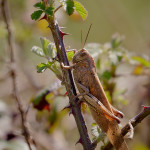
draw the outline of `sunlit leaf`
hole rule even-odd
[[[73,55],[74,57],[74,52],[73,51],[69,51],[68,53],[67,51],[67,55],[69,62],[72,61]]]
[[[97,59],[96,64],[96,68],[100,69],[101,65],[101,60],[99,59],[101,58]]]
[[[150,68],[150,61],[148,61],[145,59],[141,57],[137,56],[133,56],[132,59],[138,62],[144,66]]]
[[[39,8],[43,10],[45,10],[45,5],[43,1],[39,2],[34,5],[34,7]]]
[[[41,42],[43,50],[43,51],[47,57],[48,53],[47,49],[50,42],[49,40],[43,37],[40,37]]]
[[[57,56],[55,44],[53,43],[49,43],[47,49],[47,56],[51,57],[49,58],[51,59],[55,58]]]
[[[74,1],[72,0],[66,0],[65,2],[65,6],[66,12],[68,15],[72,15],[74,11]]]
[[[41,48],[37,46],[33,46],[31,50],[31,51],[39,56],[44,57],[45,57],[45,55],[43,51],[43,49],[41,49]]]
[[[41,10],[36,10],[38,11],[34,11],[31,15],[32,20],[38,20],[42,14],[44,12]]]
[[[83,20],[85,20],[87,17],[87,13],[88,15],[87,11],[82,4],[76,1],[74,1],[75,10],[80,14]]]
[[[111,99],[112,101],[111,96],[109,91],[105,91],[106,96],[109,102],[111,103],[112,102]]]
[[[43,63],[39,64],[37,66],[37,72],[40,73],[44,72],[48,67],[47,64]]]
[[[137,67],[133,70],[133,74],[138,75],[140,75],[143,71],[143,66],[141,65],[140,65],[136,66]]]

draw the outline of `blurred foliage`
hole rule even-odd
[[[77,1],[67,0],[63,0],[55,6],[63,5],[63,9],[60,9],[60,14],[58,10],[58,22],[63,26],[68,26],[67,31],[73,35],[65,38],[66,45],[73,45],[74,48],[80,47],[80,29],[87,28],[91,22],[94,26],[89,37],[88,41],[94,41],[99,43],[90,43],[86,45],[86,49],[91,53],[95,60],[98,74],[110,102],[116,105],[127,105],[128,103],[124,96],[126,89],[122,90],[116,88],[116,84],[115,79],[120,76],[124,76],[124,74],[118,74],[117,69],[123,64],[129,64],[134,68],[130,74],[134,76],[141,76],[143,75],[150,76],[150,59],[148,55],[142,55],[142,56],[129,52],[123,47],[144,53],[149,49],[149,27],[150,23],[149,18],[150,11],[149,7],[150,2],[145,0],[136,2],[136,0],[131,1],[127,0],[114,2],[112,1],[96,0],[93,4],[93,1],[87,1],[83,2],[87,9],[88,13],[83,5]],[[14,1],[9,1],[10,8],[13,26],[12,27],[16,44],[16,51],[19,61],[18,63],[22,69],[25,65],[37,83],[40,84],[40,80],[43,82],[42,76],[39,81],[38,75],[32,74],[36,71],[32,68],[29,67],[37,65],[37,71],[42,72],[49,69],[55,73],[56,77],[62,80],[59,63],[57,62],[56,49],[52,41],[51,34],[49,30],[47,22],[44,20],[38,20],[44,16],[44,14],[51,16],[55,9],[52,7],[44,7],[42,3],[38,3],[34,0],[31,1],[19,0]],[[37,123],[42,123],[42,131],[48,133],[54,133],[56,128],[64,131],[62,122],[69,110],[60,111],[59,105],[65,97],[65,90],[62,86],[53,89],[49,88],[44,89],[39,93],[32,97],[32,101],[33,107],[37,110],[36,114],[36,118],[38,122],[34,122],[33,127],[37,125]],[[0,17],[0,61],[3,63],[0,63],[1,73],[7,71],[5,61],[9,59],[7,48],[7,38],[8,34],[1,16]],[[12,103],[9,95],[11,92],[4,89],[11,88],[10,83],[6,83],[6,87],[2,84],[0,92],[7,91],[7,95],[2,93],[2,96],[8,104],[9,108],[4,108],[8,112],[12,106]],[[105,137],[102,131],[93,123],[92,128],[93,139],[104,142]],[[2,146],[6,149],[17,149],[16,146],[18,143],[14,145],[13,141],[8,141],[6,139],[0,141],[0,146]],[[122,42],[124,37],[115,34],[110,42],[103,44],[98,44],[109,40],[110,36],[117,31],[126,36],[126,40],[124,42],[122,48]],[[25,92],[25,101],[29,100],[31,97],[26,91],[28,90],[34,93],[35,91],[27,86],[26,88],[22,88],[19,90]],[[51,84],[53,88],[55,83],[51,83],[51,73],[48,79],[42,74],[47,82],[42,84],[42,87]],[[148,149],[146,145],[142,143],[143,144],[138,144],[132,149]],[[30,15],[33,11],[32,3],[36,3],[35,8],[35,12],[32,16],[32,19],[40,21],[35,22],[30,19]],[[8,122],[8,125],[2,124],[7,121],[1,120],[2,130],[9,125],[17,126],[12,123]],[[73,52],[67,53],[70,62],[74,54]],[[85,105],[82,105],[82,110],[87,112],[88,110]],[[36,56],[29,51],[33,45],[37,45],[32,48],[32,52],[36,54]],[[39,35],[44,36],[40,38],[42,46],[40,48]],[[84,24],[79,21],[87,19]],[[72,15],[67,18],[64,14]],[[17,116],[12,113],[11,118]],[[3,113],[0,114],[0,119],[2,119]],[[20,85],[25,86],[24,82]],[[72,134],[76,132],[71,132],[71,140]],[[47,40],[51,37],[51,41]],[[87,18],[87,13],[90,16]],[[21,70],[18,74],[21,72],[25,73]],[[6,137],[0,135],[2,138]],[[61,96],[60,100],[57,99]],[[25,148],[27,147],[24,142]],[[18,126],[16,128],[18,132]]]
[[[138,70],[148,70],[147,69],[150,71],[149,66],[150,61],[145,59],[144,57],[139,56],[135,56],[135,54],[131,54],[121,46],[122,41],[123,37],[119,35],[114,35],[109,43],[106,43],[103,45],[96,43],[90,43],[86,45],[86,48],[91,54],[95,60],[97,71],[97,72],[105,90],[106,95],[109,101],[115,105],[117,106],[121,104],[123,105],[127,105],[128,103],[124,96],[126,89],[122,90],[118,89],[116,89],[116,83],[115,78],[119,77],[116,73],[116,71],[121,64],[123,63],[123,64],[127,63],[133,66],[133,70],[130,75],[142,75],[143,73],[144,72]],[[92,124],[92,128],[91,131],[94,137],[93,140],[97,140],[98,142],[103,141],[104,143],[105,134],[98,128],[96,124]],[[56,55],[52,56],[47,54],[54,53],[51,51],[56,51],[55,47],[48,49],[47,48],[46,49],[47,45],[44,52],[45,56],[49,56],[49,59],[52,60]],[[39,100],[43,103],[45,104],[45,100],[42,99],[48,94],[46,90],[42,95],[38,95],[38,100],[35,96],[34,100],[39,102]],[[40,72],[45,69],[46,65],[46,64],[41,63],[43,64],[39,64],[37,70],[38,68],[38,72]],[[33,52],[42,57],[44,57],[38,54],[42,51],[35,51],[34,46],[32,49]],[[57,119],[56,115],[54,115],[52,121],[51,119],[52,123],[54,118],[55,122]],[[50,110],[51,112],[55,111],[56,108],[54,106],[54,110]],[[57,71],[53,70],[53,71],[57,76]],[[74,53],[71,53],[71,58],[73,57]],[[82,108],[85,113],[85,109],[83,106]],[[48,45],[49,41],[45,44]],[[60,67],[56,69],[60,70]],[[40,68],[42,70],[40,71],[39,71]],[[43,38],[43,39],[47,41],[47,40]],[[139,65],[140,65],[140,69],[139,69]],[[48,67],[47,67],[47,68],[51,69]]]

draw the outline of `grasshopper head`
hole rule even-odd
[[[83,49],[77,51],[74,56],[73,59],[73,63],[77,63],[88,58],[89,54],[87,51],[87,49],[86,51],[83,47]]]

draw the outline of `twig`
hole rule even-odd
[[[140,123],[141,123],[141,121],[147,117],[149,114],[150,116],[150,106],[144,106],[144,109],[141,111],[143,112],[141,112],[133,118],[130,120],[130,122],[134,128],[136,126]],[[128,132],[129,132],[130,128],[129,122],[128,124],[127,124],[122,128],[121,133],[124,137]],[[101,150],[111,150],[113,147],[111,143],[110,142]]]
[[[20,112],[22,125],[23,134],[25,138],[27,144],[30,150],[32,150],[30,142],[30,135],[28,129],[26,125],[26,120],[24,114],[24,112],[22,106],[20,102],[20,99],[18,91],[16,84],[16,78],[17,80],[16,75],[15,64],[15,60],[13,46],[13,38],[11,28],[9,12],[7,1],[8,0],[2,0],[1,2],[2,14],[4,19],[4,23],[5,22],[8,33],[8,42],[10,53],[10,62],[11,74],[13,85],[13,94],[15,98],[16,102],[17,103],[19,112]]]
[[[81,110],[78,104],[77,105],[78,98],[75,99],[76,91],[71,72],[71,70],[68,70],[62,69],[63,75],[63,77],[65,81],[65,85],[69,99],[70,103],[72,107],[72,113],[76,121],[77,126],[79,131],[80,137],[79,142],[83,144],[84,150],[93,150],[94,148],[92,144],[91,143],[88,133],[87,128],[84,121],[83,117],[81,113]],[[68,57],[67,59],[66,51],[63,40],[63,34],[60,30],[58,25],[55,20],[53,16],[51,17],[49,17],[48,21],[50,29],[51,29],[54,40],[57,49],[59,61],[65,63],[63,64],[68,66],[69,64]]]
[[[54,11],[55,14],[63,5],[61,5],[57,7]]]

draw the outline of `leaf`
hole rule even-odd
[[[113,49],[118,48],[124,39],[124,37],[119,35],[120,34],[114,34],[112,38],[111,44]]]
[[[66,7],[66,12],[68,15],[72,15],[74,11],[74,1],[72,0],[67,0],[65,1]]]
[[[52,61],[54,57],[55,58],[57,56],[55,44],[53,43],[49,43],[47,49],[47,53],[51,60],[52,58]]]
[[[47,8],[46,8],[45,12],[48,16],[52,16],[53,14],[54,7],[53,9],[53,7],[49,7]]]
[[[133,74],[138,75],[142,74],[143,70],[143,66],[141,65],[140,65],[136,66],[137,67],[133,70]]]
[[[42,1],[37,3],[34,5],[34,7],[39,8],[43,10],[45,10],[45,3]]]
[[[92,56],[94,58],[98,57],[100,53],[101,54],[103,51],[103,49],[102,49],[100,44],[96,43],[88,43],[85,47]]]
[[[71,51],[67,52],[67,55],[69,62],[73,60],[72,59],[74,55],[74,51]]]
[[[32,20],[36,20],[35,21],[39,19],[43,12],[42,10],[36,10],[38,11],[34,11],[31,15]]]
[[[101,61],[99,57],[96,62],[96,68],[100,69],[101,65]]]
[[[106,96],[109,102],[111,103],[112,101],[111,96],[109,91],[105,91]]]
[[[133,56],[132,59],[139,62],[141,64],[146,67],[150,68],[150,61],[148,61],[145,59],[141,57],[137,56]]]
[[[32,102],[34,107],[35,108],[41,111],[41,110],[45,110],[45,109],[49,110],[49,103],[47,102],[46,97],[50,92],[50,91],[46,89],[46,90],[40,92],[37,96],[33,98]]]
[[[96,140],[98,142],[102,141],[102,143],[106,135],[103,131],[102,133],[102,131],[97,125],[93,124],[92,123],[92,127],[91,131],[93,136],[94,136],[93,140],[95,141]]]
[[[51,68],[50,68],[55,74],[58,78],[59,79],[62,81],[62,74],[59,63],[58,62],[54,62],[51,66]]]
[[[48,40],[44,37],[40,37],[41,42],[44,54],[47,56],[48,56],[48,52],[47,49],[50,42],[49,40]]]
[[[83,20],[85,20],[86,19],[88,14],[87,11],[84,7],[80,2],[74,1],[75,10],[80,14]]]
[[[112,76],[111,72],[107,70],[103,72],[102,77],[104,79],[109,80]]]
[[[47,64],[43,63],[39,64],[37,66],[37,72],[40,73],[44,72],[48,67]]]
[[[45,55],[42,48],[41,48],[37,46],[33,46],[31,50],[32,52],[39,56],[44,57],[45,57]]]

